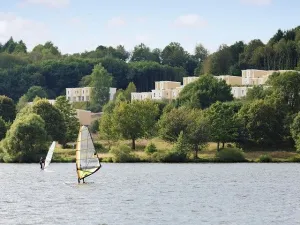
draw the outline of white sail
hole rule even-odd
[[[78,179],[82,179],[93,174],[94,173],[98,170],[99,170],[101,166],[98,158],[96,155],[96,153],[92,138],[87,126],[82,126],[80,129],[77,142],[76,151],[76,162]]]
[[[53,154],[55,147],[55,141],[53,141],[50,147],[46,157],[45,164],[45,168],[48,167],[52,159]]]

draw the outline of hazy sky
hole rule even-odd
[[[142,42],[152,48],[162,48],[171,42],[179,42],[188,52],[193,52],[194,47],[197,43],[201,43],[211,52],[216,51],[220,44],[232,44],[236,41],[242,40],[246,42],[258,38],[265,42],[280,28],[284,30],[293,28],[300,25],[300,0],[294,0],[171,0],[130,0],[124,1],[116,0],[1,0],[0,15],[0,43],[5,42],[11,35],[16,40],[23,39],[30,51],[35,45],[51,40],[64,53],[72,53],[95,49],[98,45],[115,46],[119,44],[125,45],[126,49],[132,50],[134,46]]]

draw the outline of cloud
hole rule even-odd
[[[48,7],[55,8],[61,8],[66,7],[70,4],[70,0],[22,0],[23,1],[18,5],[23,6],[30,4],[41,5]]]
[[[126,25],[126,22],[123,18],[119,17],[115,17],[111,19],[107,22],[107,25],[110,27],[118,27]]]
[[[183,15],[178,17],[175,21],[175,25],[181,27],[205,27],[207,24],[207,22],[202,18],[198,15],[196,14],[190,14],[186,15]]]
[[[4,43],[12,36],[15,41],[23,40],[26,44],[29,50],[35,46],[35,45],[46,42],[46,41],[51,39],[50,36],[50,32],[45,24],[41,22],[36,21],[27,19],[16,15],[12,13],[6,13],[0,12],[0,43]]]
[[[240,0],[241,2],[245,4],[260,5],[268,5],[272,3],[272,0]]]

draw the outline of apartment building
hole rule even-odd
[[[133,92],[132,94],[131,92],[131,100],[141,100],[152,99],[152,93],[150,92],[140,92],[142,93],[137,92]]]
[[[197,80],[199,77],[193,76],[189,77],[183,77],[183,86],[184,86]]]
[[[221,80],[225,80],[226,84],[233,86],[236,85],[242,85],[242,77],[238,76],[226,75],[222,75],[218,76],[213,76],[217,79]]]
[[[83,102],[90,101],[90,99],[92,87],[82,87],[78,88],[66,88],[66,98],[71,102]],[[110,88],[109,90],[110,100],[114,100],[113,99],[116,93],[116,88]]]

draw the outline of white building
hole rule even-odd
[[[183,86],[184,86],[197,80],[199,77],[193,76],[189,77],[183,77]]]
[[[240,98],[245,97],[247,93],[250,88],[253,88],[253,86],[250,87],[246,86],[235,86],[231,87],[231,92],[234,98]]]
[[[217,79],[221,80],[225,80],[226,84],[233,86],[236,85],[242,85],[242,77],[238,76],[226,75],[222,75],[218,76],[213,76]]]
[[[90,99],[92,87],[82,87],[78,88],[66,88],[66,98],[71,102],[86,102],[90,101]],[[110,88],[109,91],[110,96],[110,100],[113,100],[116,93],[116,88]]]
[[[137,92],[133,92],[132,94],[131,92],[131,100],[139,100],[152,99],[152,93],[150,92],[140,92],[142,93]]]

